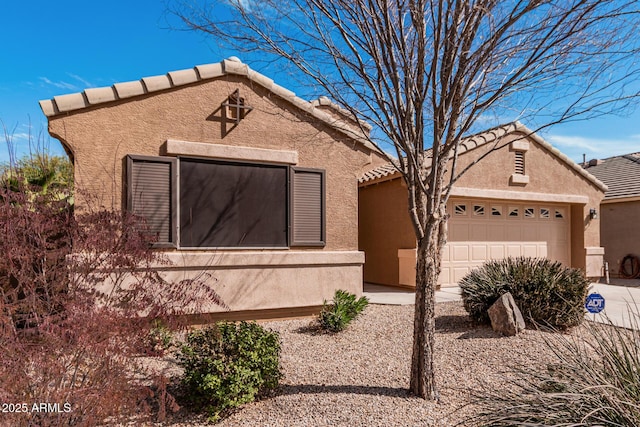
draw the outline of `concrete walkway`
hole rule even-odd
[[[369,299],[370,303],[390,305],[411,305],[415,303],[415,294],[412,290],[404,288],[371,284],[365,283],[364,288],[364,295]],[[436,302],[457,301],[461,299],[459,287],[448,287],[436,292]]]
[[[640,328],[640,287],[632,286],[630,287],[610,284],[592,283],[588,293],[597,292],[605,298],[605,309],[597,315],[587,313],[585,317],[590,320],[606,323],[607,317],[614,325],[630,328]],[[365,284],[364,289],[364,295],[368,297],[370,302],[375,304],[406,305],[415,304],[415,293],[408,289],[377,285]],[[446,287],[436,292],[436,302],[457,301],[461,299],[459,287]],[[636,314],[630,316],[630,310]]]

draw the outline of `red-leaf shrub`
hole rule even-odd
[[[195,312],[203,302],[223,305],[218,296],[204,281],[192,280],[169,284],[151,266],[162,262],[161,255],[151,250],[148,234],[141,231],[140,221],[126,213],[102,210],[74,215],[70,205],[42,194],[35,197],[14,187],[0,187],[0,254],[0,365],[3,371],[0,377],[0,403],[6,403],[11,413],[2,413],[2,421],[15,426],[99,425],[152,414],[151,407],[160,408],[158,416],[162,417],[165,409],[175,408],[175,402],[166,392],[166,381],[161,377],[153,385],[151,374],[135,358],[148,340],[149,326],[154,319],[163,319],[164,324],[172,325],[176,315],[187,314],[187,308]]]

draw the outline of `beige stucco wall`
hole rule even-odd
[[[407,190],[403,180],[398,178],[361,188],[359,194],[359,247],[366,255],[364,274],[364,282],[383,284],[398,285],[399,270],[398,263],[389,260],[397,259],[397,249],[402,248],[415,248],[415,234],[408,215]]]
[[[529,178],[529,183],[525,185],[514,185],[509,181],[514,169],[515,153],[507,143],[511,140],[522,138],[522,134],[514,134],[504,139],[503,145],[507,145],[490,153],[482,162],[472,168],[456,183],[456,187],[487,189],[502,191],[515,191],[522,194],[523,199],[536,197],[540,194],[560,196],[552,200],[561,203],[571,203],[571,239],[572,267],[587,268],[587,248],[600,247],[600,217],[591,220],[589,213],[591,208],[599,209],[604,193],[594,185],[585,179],[576,171],[548,150],[529,139],[529,147],[525,155],[525,173]],[[460,156],[460,170],[474,159],[492,149],[493,144],[486,144]],[[600,269],[593,269],[596,264],[602,265],[602,261],[596,262],[591,259],[589,263],[592,267],[587,273],[591,278],[600,276]],[[574,195],[586,197],[585,203],[576,203],[573,199],[561,197]]]
[[[362,295],[362,265],[364,261],[364,253],[357,251],[259,251],[233,253],[207,252],[193,252],[186,254],[173,253],[169,256],[173,267],[168,270],[162,266],[165,278],[172,281],[206,277],[208,272],[216,281],[207,280],[231,311],[243,311],[318,306],[326,299],[330,300],[336,287],[358,295]],[[204,312],[222,312],[223,308],[213,305],[204,307]]]
[[[172,275],[196,275],[203,271],[210,271],[216,288],[232,310],[248,310],[321,304],[323,299],[330,299],[337,288],[361,294],[363,256],[358,251],[358,197],[357,178],[366,170],[383,162],[359,143],[314,118],[310,118],[298,108],[269,91],[240,76],[227,75],[216,79],[202,81],[177,88],[109,103],[51,117],[49,124],[50,133],[61,141],[71,153],[74,161],[77,209],[106,207],[120,210],[124,202],[123,189],[125,157],[129,154],[154,156],[163,155],[168,140],[297,152],[297,166],[326,169],[326,246],[322,248],[299,248],[262,251],[258,261],[245,267],[241,250],[219,250],[214,256],[235,258],[233,265],[205,262],[201,251],[173,251],[181,265],[175,265]],[[238,88],[247,105],[253,108],[239,124],[222,122],[221,105]],[[305,264],[304,253],[316,254],[312,263]]]
[[[195,305],[181,307],[187,314],[232,312],[236,314],[244,312],[248,315],[240,318],[250,318],[251,313],[267,310],[279,312],[276,317],[287,317],[292,313],[298,313],[298,308],[317,308],[332,297],[334,289],[327,284],[340,284],[339,289],[362,296],[362,266],[365,255],[359,251],[272,251],[264,250],[231,252],[209,251],[195,251],[166,253],[156,262],[151,263],[150,268],[158,272],[169,284],[192,280],[210,286],[220,298],[226,307],[210,302],[198,300],[197,310]],[[107,277],[98,287],[98,291],[108,294],[116,282],[122,287],[131,286],[136,279],[130,275],[113,275]],[[257,318],[263,318],[257,313]]]
[[[456,198],[465,197],[480,199],[530,201],[569,204],[571,208],[571,262],[573,267],[588,268],[587,275],[594,277],[600,276],[602,254],[595,249],[600,247],[600,219],[590,220],[589,213],[590,208],[598,208],[604,195],[602,191],[555,155],[529,138],[525,158],[525,175],[529,177],[526,185],[513,185],[511,177],[515,170],[515,151],[511,149],[510,141],[522,139],[523,134],[514,134],[503,138],[499,146],[489,143],[463,153],[458,160],[457,171],[461,171],[479,157],[486,155],[484,159],[469,169],[455,184],[453,193]],[[360,248],[365,251],[367,261],[364,274],[365,282],[398,285],[398,249],[415,248],[413,229],[407,212],[406,187],[400,185],[401,179],[388,182],[366,183],[360,188]],[[367,236],[376,232],[377,239]],[[382,221],[383,225],[373,225]]]
[[[601,219],[601,239],[602,245],[605,249],[605,259],[609,264],[610,273],[613,278],[619,275],[620,264],[623,258],[629,254],[640,256],[640,200],[634,201],[611,203],[603,203],[600,208]]]
[[[158,93],[87,109],[67,115],[60,115],[50,119],[50,133],[61,140],[73,153],[78,208],[89,203],[119,209],[122,203],[123,158],[128,154],[157,156],[162,154],[163,145],[167,139],[237,146],[298,151],[299,166],[327,169],[327,244],[324,250],[357,250],[357,205],[357,178],[371,161],[370,153],[360,145],[314,120],[307,120],[295,107],[259,86],[251,87],[244,78],[231,75]],[[253,109],[233,130],[227,122],[227,134],[223,135],[220,106],[235,89],[240,89],[240,94]]]

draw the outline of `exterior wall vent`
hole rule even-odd
[[[528,141],[522,140],[511,141],[510,151],[514,152],[515,157],[514,166],[514,172],[510,178],[510,185],[519,186],[523,186],[529,183],[529,177],[526,173],[526,168],[525,155],[530,147]]]
[[[515,154],[515,173],[519,175],[525,175],[525,155],[524,151],[516,151]]]

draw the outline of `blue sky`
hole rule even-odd
[[[28,151],[29,131],[33,140],[49,147],[55,154],[64,152],[56,139],[48,140],[46,118],[39,108],[38,101],[67,93],[79,92],[90,87],[101,87],[207,63],[217,62],[236,53],[217,46],[215,42],[199,33],[171,30],[163,0],[113,0],[102,2],[60,0],[55,2],[38,0],[26,2],[6,1],[2,7],[0,33],[2,44],[2,65],[0,69],[0,119],[12,137],[18,156]],[[581,122],[558,125],[540,133],[544,138],[575,161],[581,161],[583,152],[589,158],[604,158],[616,155],[640,151],[640,107],[622,116],[608,116]],[[273,70],[258,69],[281,85],[291,87],[285,75]],[[3,132],[0,136],[0,162],[8,161],[8,153]]]

